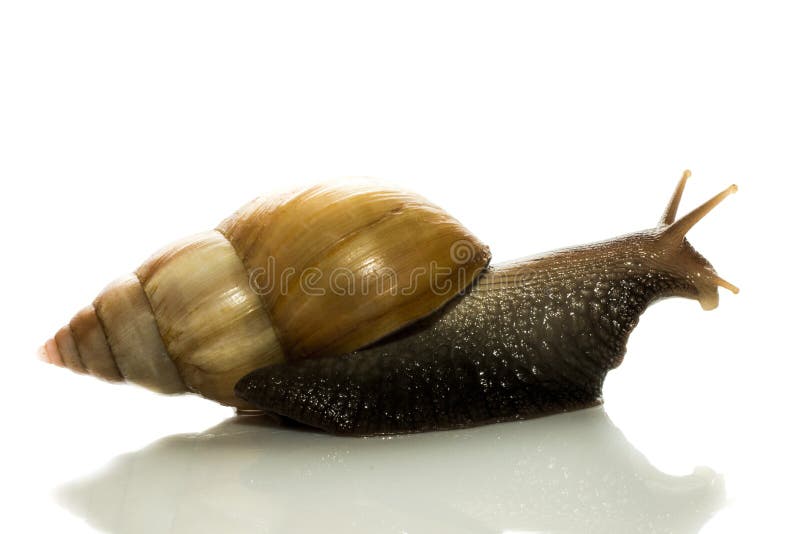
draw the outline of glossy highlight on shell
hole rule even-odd
[[[212,230],[163,248],[132,274],[115,281],[44,345],[44,356],[50,362],[112,381],[128,380],[163,393],[193,392],[240,409],[263,411],[341,435],[367,435],[449,429],[533,417],[588,407],[601,402],[605,373],[622,363],[628,336],[649,304],[673,296],[695,299],[707,310],[719,305],[718,286],[736,292],[687,241],[686,233],[737,187],[733,185],[679,219],[677,209],[690,172],[686,170],[656,227],[601,242],[563,249],[491,267],[489,249],[447,213],[417,195],[362,181],[316,186],[288,194],[253,200]]]

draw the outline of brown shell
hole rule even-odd
[[[346,187],[336,184],[318,185],[276,201],[253,201],[222,223],[219,229],[231,242],[243,261],[276,329],[283,348],[289,358],[334,355],[356,350],[436,310],[468,286],[489,262],[489,249],[446,212],[416,194],[384,188],[371,182],[351,183]]]
[[[135,272],[108,285],[91,305],[80,312],[46,347],[57,354],[50,359],[74,370],[110,380],[124,379],[167,394],[189,390],[229,405],[248,407],[233,395],[233,384],[250,371],[293,358],[337,355],[361,348],[435,311],[471,284],[489,262],[489,249],[447,213],[416,194],[392,189],[363,179],[317,185],[293,193],[256,199],[222,222],[218,229],[184,239],[157,252]]]

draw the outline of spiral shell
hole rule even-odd
[[[232,392],[235,382],[250,371],[290,359],[343,354],[369,344],[435,311],[471,284],[489,262],[489,250],[449,214],[416,194],[395,190],[362,180],[319,185],[284,195],[259,198],[247,204],[213,230],[186,238],[157,252],[133,273],[111,283],[44,346],[47,361],[108,380],[133,382],[162,393],[194,392],[231,406],[248,407]]]

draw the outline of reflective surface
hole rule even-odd
[[[487,426],[474,429],[383,438],[340,438],[298,428],[279,427],[260,418],[232,418],[201,433],[166,437],[138,451],[118,456],[97,473],[61,486],[55,495],[61,504],[99,530],[112,533],[289,532],[451,532],[455,533],[524,532],[652,532],[694,533],[725,503],[724,478],[704,466],[685,476],[670,476],[653,467],[612,423],[601,406],[587,410],[528,421]]]
[[[800,532],[798,398],[797,214],[800,189],[800,78],[797,74],[797,9],[787,2],[734,3],[550,2],[419,2],[417,6],[367,2],[207,2],[42,2],[0,2],[0,176],[8,185],[0,196],[3,233],[0,400],[1,533],[190,532],[511,532],[696,531],[707,534]],[[171,398],[66,372],[34,361],[34,350],[110,281],[134,268],[162,245],[214,226],[248,198],[339,176],[368,173],[394,182],[444,207],[491,247],[495,264],[554,248],[596,241],[653,225],[682,169],[695,172],[684,205],[698,205],[722,183],[738,183],[741,192],[690,233],[690,241],[741,290],[710,313],[682,298],[650,307],[629,339],[627,358],[605,381],[606,420],[600,410],[461,432],[382,440],[347,440],[233,423],[204,432],[230,417],[231,411],[191,396]]]

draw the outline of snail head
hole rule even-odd
[[[690,229],[728,196],[738,190],[736,185],[730,186],[676,221],[676,213],[687,181],[691,174],[687,169],[683,175],[658,225],[654,231],[656,248],[659,252],[653,256],[661,263],[660,267],[687,282],[690,288],[684,296],[698,300],[705,311],[717,308],[719,300],[718,287],[723,287],[737,294],[739,289],[719,276],[709,261],[694,249],[685,237]]]

